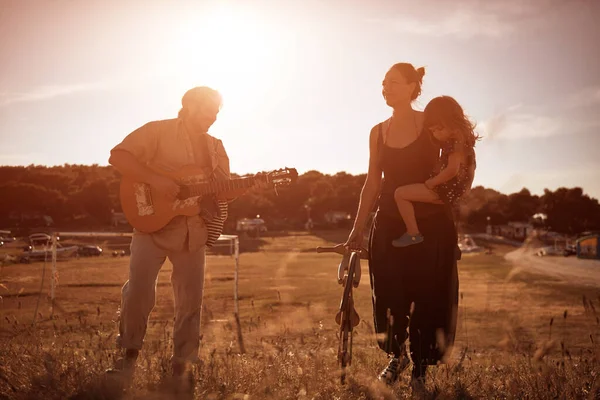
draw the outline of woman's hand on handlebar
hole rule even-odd
[[[357,227],[353,228],[348,237],[348,238],[344,244],[344,247],[351,249],[361,249],[363,240],[364,233],[364,229],[356,228]]]

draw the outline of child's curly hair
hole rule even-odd
[[[424,122],[423,129],[430,131],[433,126],[442,126],[451,130],[456,130],[460,133],[461,137],[460,141],[470,148],[474,147],[476,142],[481,137],[474,131],[475,126],[465,114],[459,103],[453,98],[449,96],[440,96],[431,100],[424,109]]]

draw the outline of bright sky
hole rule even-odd
[[[368,136],[371,126],[391,115],[381,96],[381,82],[387,69],[395,62],[409,62],[426,68],[422,98],[414,105],[421,110],[431,98],[444,94],[454,96],[476,123],[484,138],[477,146],[478,169],[474,183],[509,193],[526,187],[538,195],[546,188],[582,186],[588,194],[600,199],[600,0],[405,1],[351,0],[309,1],[281,0],[198,1],[0,0],[0,165],[107,164],[110,149],[127,134],[147,121],[175,117],[184,91],[196,85],[210,85],[222,91],[226,103],[210,133],[223,139],[235,173],[251,173],[285,166],[331,173],[345,171],[354,174],[367,172]]]

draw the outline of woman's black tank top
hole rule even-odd
[[[421,132],[415,140],[406,146],[401,148],[390,147],[384,143],[382,124],[379,124],[378,145],[378,150],[380,165],[384,175],[379,201],[378,212],[390,218],[401,219],[394,198],[394,192],[397,187],[410,184],[423,183],[430,178],[431,174],[439,160],[440,147],[433,142],[426,132]],[[447,211],[443,205],[424,203],[413,203],[417,219],[425,218],[431,215]]]

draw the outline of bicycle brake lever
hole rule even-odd
[[[357,288],[360,282],[361,276],[361,268],[360,257],[357,257],[353,280],[353,285],[356,289]]]
[[[338,284],[343,284],[344,282],[344,275],[345,277],[347,270],[348,272],[348,267],[350,256],[350,252],[346,252],[345,254],[344,252],[342,259],[339,264],[338,267]]]

